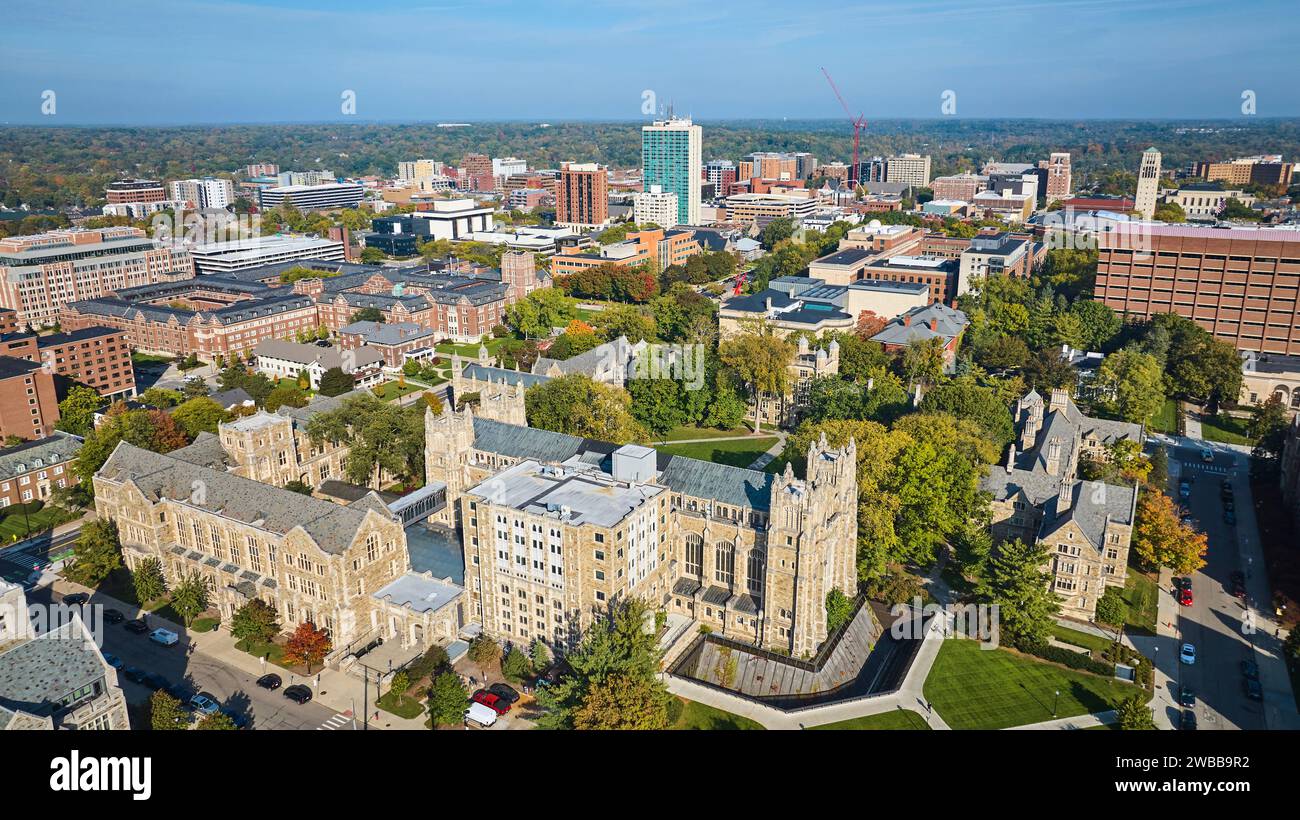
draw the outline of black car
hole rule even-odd
[[[1181,712],[1180,725],[1180,730],[1197,730],[1197,719],[1194,711],[1190,709],[1186,709]]]
[[[1224,514],[1224,522],[1230,525],[1235,525],[1236,521],[1235,513],[1231,510],[1226,510]]]
[[[312,700],[312,693],[310,687],[300,684],[296,684],[288,687],[283,690],[283,695],[289,699],[300,705],[304,704]]]
[[[1189,577],[1175,577],[1173,581],[1175,588],[1180,591],[1189,590],[1192,588],[1192,579]]]
[[[124,622],[124,628],[128,631],[135,634],[144,634],[149,632],[149,627],[143,619],[134,619]]]
[[[282,680],[278,674],[266,674],[257,679],[256,684],[262,688],[273,691],[280,688],[282,684]]]
[[[1244,678],[1251,680],[1259,680],[1259,669],[1255,662],[1247,660],[1242,660],[1240,666],[1241,672]]]
[[[1239,571],[1234,571],[1230,577],[1230,582],[1231,594],[1235,597],[1244,599],[1246,596],[1245,575]]]
[[[166,689],[171,685],[167,678],[160,674],[156,673],[149,673],[144,676],[143,684],[152,690],[157,691]]]
[[[125,616],[118,610],[112,608],[103,610],[103,619],[106,623],[113,624],[117,624],[122,622],[125,620]]]
[[[144,683],[147,673],[136,667],[127,665],[121,669],[122,675],[129,681],[139,684]]]
[[[510,686],[504,683],[496,683],[487,687],[486,691],[497,696],[503,701],[512,705],[518,701],[520,696],[518,692]]]
[[[86,604],[89,600],[89,594],[79,592],[67,595],[62,598],[61,602],[68,606],[80,606]]]
[[[182,682],[172,684],[166,687],[167,693],[182,703],[188,703],[191,696],[188,686]]]
[[[1221,482],[1221,489],[1227,493],[1231,494],[1233,488],[1232,483],[1230,479],[1223,479]]]
[[[1179,701],[1180,705],[1188,709],[1194,709],[1196,705],[1196,697],[1194,692],[1188,687],[1184,686],[1180,688],[1179,697]]]
[[[1258,701],[1262,701],[1262,688],[1260,682],[1256,679],[1247,678],[1243,680],[1243,691],[1247,698],[1251,700]]]
[[[1231,512],[1235,511],[1235,505],[1232,499],[1230,498],[1223,501],[1223,507],[1225,511]]]

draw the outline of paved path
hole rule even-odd
[[[1117,722],[1118,718],[1117,711],[1108,711],[1071,717],[1056,719],[1044,722],[1008,728],[1003,731],[1030,730],[1070,730],[1085,729],[1096,726],[1107,725]]]
[[[786,432],[780,431],[777,433],[778,439],[768,450],[749,465],[749,469],[756,470],[763,470],[773,461],[779,458],[784,449],[787,436]]]

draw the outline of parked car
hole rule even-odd
[[[478,690],[471,698],[472,703],[477,703],[492,709],[499,715],[504,715],[510,711],[511,705],[503,700],[497,695],[491,693],[484,690]]]
[[[1180,655],[1180,661],[1185,664],[1190,665],[1194,665],[1196,658],[1196,650],[1193,644],[1189,643],[1184,643],[1181,648]]]
[[[166,677],[158,673],[149,673],[145,675],[143,684],[152,690],[157,691],[166,689],[171,684]]]
[[[90,596],[86,593],[79,592],[63,596],[61,602],[68,606],[80,606],[86,604]]]
[[[1229,499],[1223,501],[1223,507],[1225,511],[1231,512],[1235,511],[1235,505],[1233,500],[1229,498]]]
[[[1235,525],[1236,519],[1234,511],[1230,510],[1225,510],[1224,516],[1224,520],[1226,524],[1231,525]]]
[[[1258,701],[1262,701],[1262,688],[1260,682],[1256,679],[1248,679],[1243,679],[1243,690],[1246,697],[1251,700]]]
[[[148,627],[145,621],[141,619],[134,619],[124,622],[124,628],[128,631],[135,634],[143,634],[149,631]]]
[[[501,700],[510,705],[515,704],[519,699],[520,695],[514,688],[503,682],[498,682],[487,687],[486,691],[491,694],[497,695]]]
[[[1197,730],[1197,722],[1195,712],[1190,709],[1185,709],[1181,712],[1180,725],[1180,730]]]
[[[172,646],[179,642],[179,634],[166,629],[159,628],[152,631],[149,635],[150,640],[164,646]]]
[[[1182,686],[1179,692],[1179,704],[1185,708],[1194,709],[1196,705],[1196,697],[1194,691],[1188,687]]]
[[[485,728],[491,727],[496,722],[498,715],[495,710],[479,703],[472,702],[464,715],[464,719],[467,729],[472,725],[476,725]]]
[[[1194,599],[1192,590],[1189,588],[1185,589],[1179,590],[1178,599],[1178,603],[1183,606],[1192,606]]]
[[[1200,457],[1203,462],[1209,463],[1214,461],[1214,452],[1208,448],[1202,448],[1200,452]]]
[[[197,712],[205,716],[212,715],[220,710],[219,704],[211,696],[206,693],[200,693],[192,696],[189,701],[189,706]]]
[[[1190,483],[1185,480],[1180,483],[1179,492],[1181,498],[1185,500],[1189,498],[1191,490]]]
[[[119,610],[110,608],[111,609],[104,609],[102,617],[105,622],[111,624],[117,624],[124,621],[125,617]]]
[[[122,672],[123,676],[133,683],[141,684],[145,681],[146,673],[142,670],[133,666],[128,665],[123,667]]]
[[[1244,678],[1251,680],[1259,680],[1259,669],[1255,662],[1247,660],[1242,660],[1240,666],[1241,672]]]
[[[1186,590],[1190,590],[1192,586],[1192,581],[1190,577],[1174,577],[1173,582],[1176,590],[1181,591]]]
[[[125,663],[120,658],[110,653],[104,652],[103,657],[106,663],[115,669],[121,669]]]
[[[270,673],[262,676],[257,679],[256,684],[262,688],[273,691],[280,688],[282,684],[282,680],[280,676],[274,673]]]
[[[1235,597],[1244,599],[1246,595],[1245,577],[1243,572],[1235,571],[1230,576],[1230,586],[1231,594]]]
[[[301,684],[296,684],[288,687],[283,690],[283,696],[289,699],[300,705],[304,704],[312,700],[312,691],[308,686]]]

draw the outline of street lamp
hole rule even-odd
[[[1058,713],[1059,697],[1060,694],[1059,689],[1055,691],[1055,697],[1053,711],[1053,717],[1056,718]]]

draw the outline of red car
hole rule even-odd
[[[473,702],[481,704],[492,709],[499,715],[504,715],[510,711],[511,705],[499,696],[483,690],[479,690],[472,695],[471,699]]]
[[[1193,594],[1191,588],[1179,590],[1178,601],[1182,606],[1191,606],[1193,602]]]

